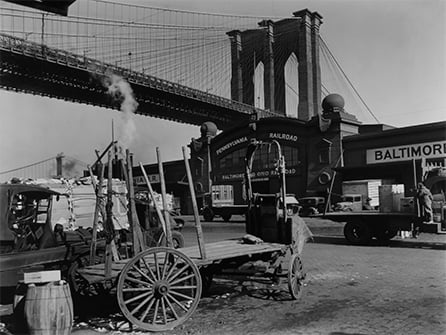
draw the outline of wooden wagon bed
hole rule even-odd
[[[205,244],[206,258],[202,259],[200,255],[199,247],[195,246],[178,249],[180,251],[190,258],[198,267],[208,265],[222,260],[244,256],[271,253],[282,250],[286,247],[285,245],[276,243],[269,243],[249,244],[243,243],[239,240],[227,240]],[[93,283],[106,280],[111,280],[118,277],[120,273],[129,260],[126,259],[117,261],[112,264],[112,272],[110,277],[106,278],[104,274],[104,268],[105,264],[99,264],[79,269],[78,271],[89,283]]]

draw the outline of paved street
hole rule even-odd
[[[224,294],[220,285],[210,292],[211,296],[203,299],[192,319],[182,326],[182,330],[173,330],[174,334],[207,333],[202,328],[204,322],[213,334],[401,334],[423,334],[430,335],[446,333],[446,292],[445,245],[446,239],[444,235],[422,234],[419,240],[408,239],[402,240],[397,238],[388,246],[359,247],[347,245],[342,236],[342,224],[329,225],[323,222],[306,219],[316,236],[316,243],[308,243],[304,251],[303,260],[307,273],[306,284],[302,298],[298,301],[290,301],[286,291],[276,295],[262,294],[259,285],[246,283],[242,286],[236,283],[222,285],[229,291]],[[243,225],[237,222],[227,223],[216,222],[203,224],[204,236],[212,240],[218,236],[226,238],[243,234]],[[189,243],[189,229],[187,226],[185,234]]]
[[[346,243],[342,234],[342,224],[312,219],[305,219],[315,235],[314,241],[307,244],[302,257],[307,275],[302,297],[298,300],[291,300],[286,284],[279,286],[249,281],[241,282],[225,278],[216,278],[209,292],[201,300],[197,309],[190,319],[173,330],[160,334],[203,334],[264,334],[303,335],[372,335],[376,334],[403,335],[438,335],[446,333],[446,235],[422,234],[418,240],[396,238],[387,246],[351,246]],[[121,316],[118,309],[114,309],[108,317],[93,315],[87,320],[76,320],[73,334],[143,334],[147,333],[137,329],[131,330]],[[203,223],[203,231],[206,242],[238,237],[244,235],[244,225],[241,219],[227,223],[217,220],[211,223]],[[191,216],[184,227],[186,246],[196,244],[196,238]],[[7,323],[11,319],[5,318],[1,321]],[[106,306],[99,302],[101,309]]]

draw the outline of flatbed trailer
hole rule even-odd
[[[115,284],[118,303],[123,315],[133,324],[150,331],[165,331],[170,330],[186,321],[193,313],[197,307],[203,290],[209,288],[214,274],[236,275],[263,282],[268,281],[272,284],[282,283],[282,279],[286,279],[292,299],[299,299],[303,284],[304,274],[300,254],[304,243],[302,238],[297,237],[305,227],[304,222],[298,219],[297,211],[288,214],[286,208],[286,193],[284,188],[282,192],[282,209],[279,194],[252,196],[249,192],[247,198],[252,200],[247,217],[247,235],[240,239],[228,240],[205,244],[203,238],[194,189],[185,147],[182,148],[194,213],[198,245],[186,248],[174,249],[171,237],[169,220],[164,221],[168,247],[160,246],[146,249],[140,252],[134,251],[134,257],[121,260],[113,260],[110,253],[106,254],[106,262],[77,269],[77,275],[86,283],[85,288],[103,287],[106,282]],[[280,175],[285,186],[285,163],[279,145],[276,141],[279,151]],[[151,191],[150,183],[141,162],[140,164],[146,183]],[[133,251],[140,234],[136,230],[135,238],[132,242]],[[160,167],[161,183],[165,180]],[[250,235],[252,231],[258,232],[258,236]],[[246,167],[249,173],[252,163]],[[251,189],[248,177],[248,189]],[[131,230],[135,226],[130,224]]]
[[[408,213],[398,212],[386,213],[372,210],[368,211],[365,210],[360,212],[328,212],[324,214],[313,216],[338,222],[345,222],[344,231],[344,235],[349,243],[357,245],[370,243],[373,237],[379,241],[386,242],[396,236],[398,231],[409,231],[413,230],[413,226],[420,223],[421,219],[414,213]]]
[[[211,222],[215,216],[221,216],[224,221],[228,222],[233,215],[245,215],[248,207],[247,205],[213,205],[209,206],[207,205],[202,209],[202,213],[203,217],[206,222]]]
[[[202,256],[198,246],[176,249],[165,247],[150,248],[140,253],[133,258],[116,261],[112,264],[112,270],[109,276],[105,276],[105,264],[103,263],[82,268],[77,271],[91,287],[104,281],[117,282],[117,296],[119,307],[126,318],[133,324],[150,331],[163,331],[171,329],[183,323],[190,317],[198,305],[203,290],[207,290],[211,284],[214,274],[222,273],[247,277],[251,280],[266,281],[277,284],[286,281],[292,298],[298,299],[301,293],[304,276],[302,263],[298,253],[293,252],[293,248],[289,245],[278,243],[269,243],[247,244],[241,240],[228,240],[205,244],[206,257]],[[259,263],[263,265],[259,268],[255,268]]]

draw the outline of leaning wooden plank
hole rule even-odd
[[[106,218],[105,222],[106,240],[106,251],[105,258],[104,277],[110,277],[111,273],[112,255],[112,242],[114,239],[113,225],[112,218],[112,205],[113,207],[112,196],[113,192],[112,187],[112,153],[110,150],[108,153],[108,172],[107,189]]]
[[[169,247],[173,247],[172,235],[171,231],[170,222],[170,218],[169,216],[166,195],[166,190],[164,174],[163,165],[163,164],[160,151],[158,146],[156,149],[159,170],[161,189],[162,201],[163,205],[164,219],[166,227],[166,236],[167,246]]]
[[[160,220],[164,232],[166,235],[166,227],[163,215],[162,214],[154,195],[153,189],[149,180],[146,172],[141,162],[140,161],[139,165],[142,171],[143,175],[144,178],[148,188],[151,199],[156,211],[159,220]]]
[[[96,184],[92,170],[90,166],[88,167],[94,190],[96,197],[96,201],[94,217],[93,221],[92,234],[92,239],[90,247],[90,253],[89,264],[92,265],[95,263],[96,256],[97,240],[97,235],[99,215],[101,211],[103,193],[102,195],[102,186],[103,178],[104,166],[101,161],[98,163],[99,179],[99,185]]]
[[[182,148],[188,181],[191,197],[192,202],[195,221],[195,225],[200,253],[202,259],[206,258],[205,242],[204,241],[202,229],[199,217],[198,209],[196,199],[194,187],[191,173],[188,159],[186,153],[186,148],[183,146]]]

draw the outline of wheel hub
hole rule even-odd
[[[155,283],[153,289],[155,296],[159,298],[160,297],[165,296],[169,291],[169,286],[167,282],[163,281],[159,281]]]

